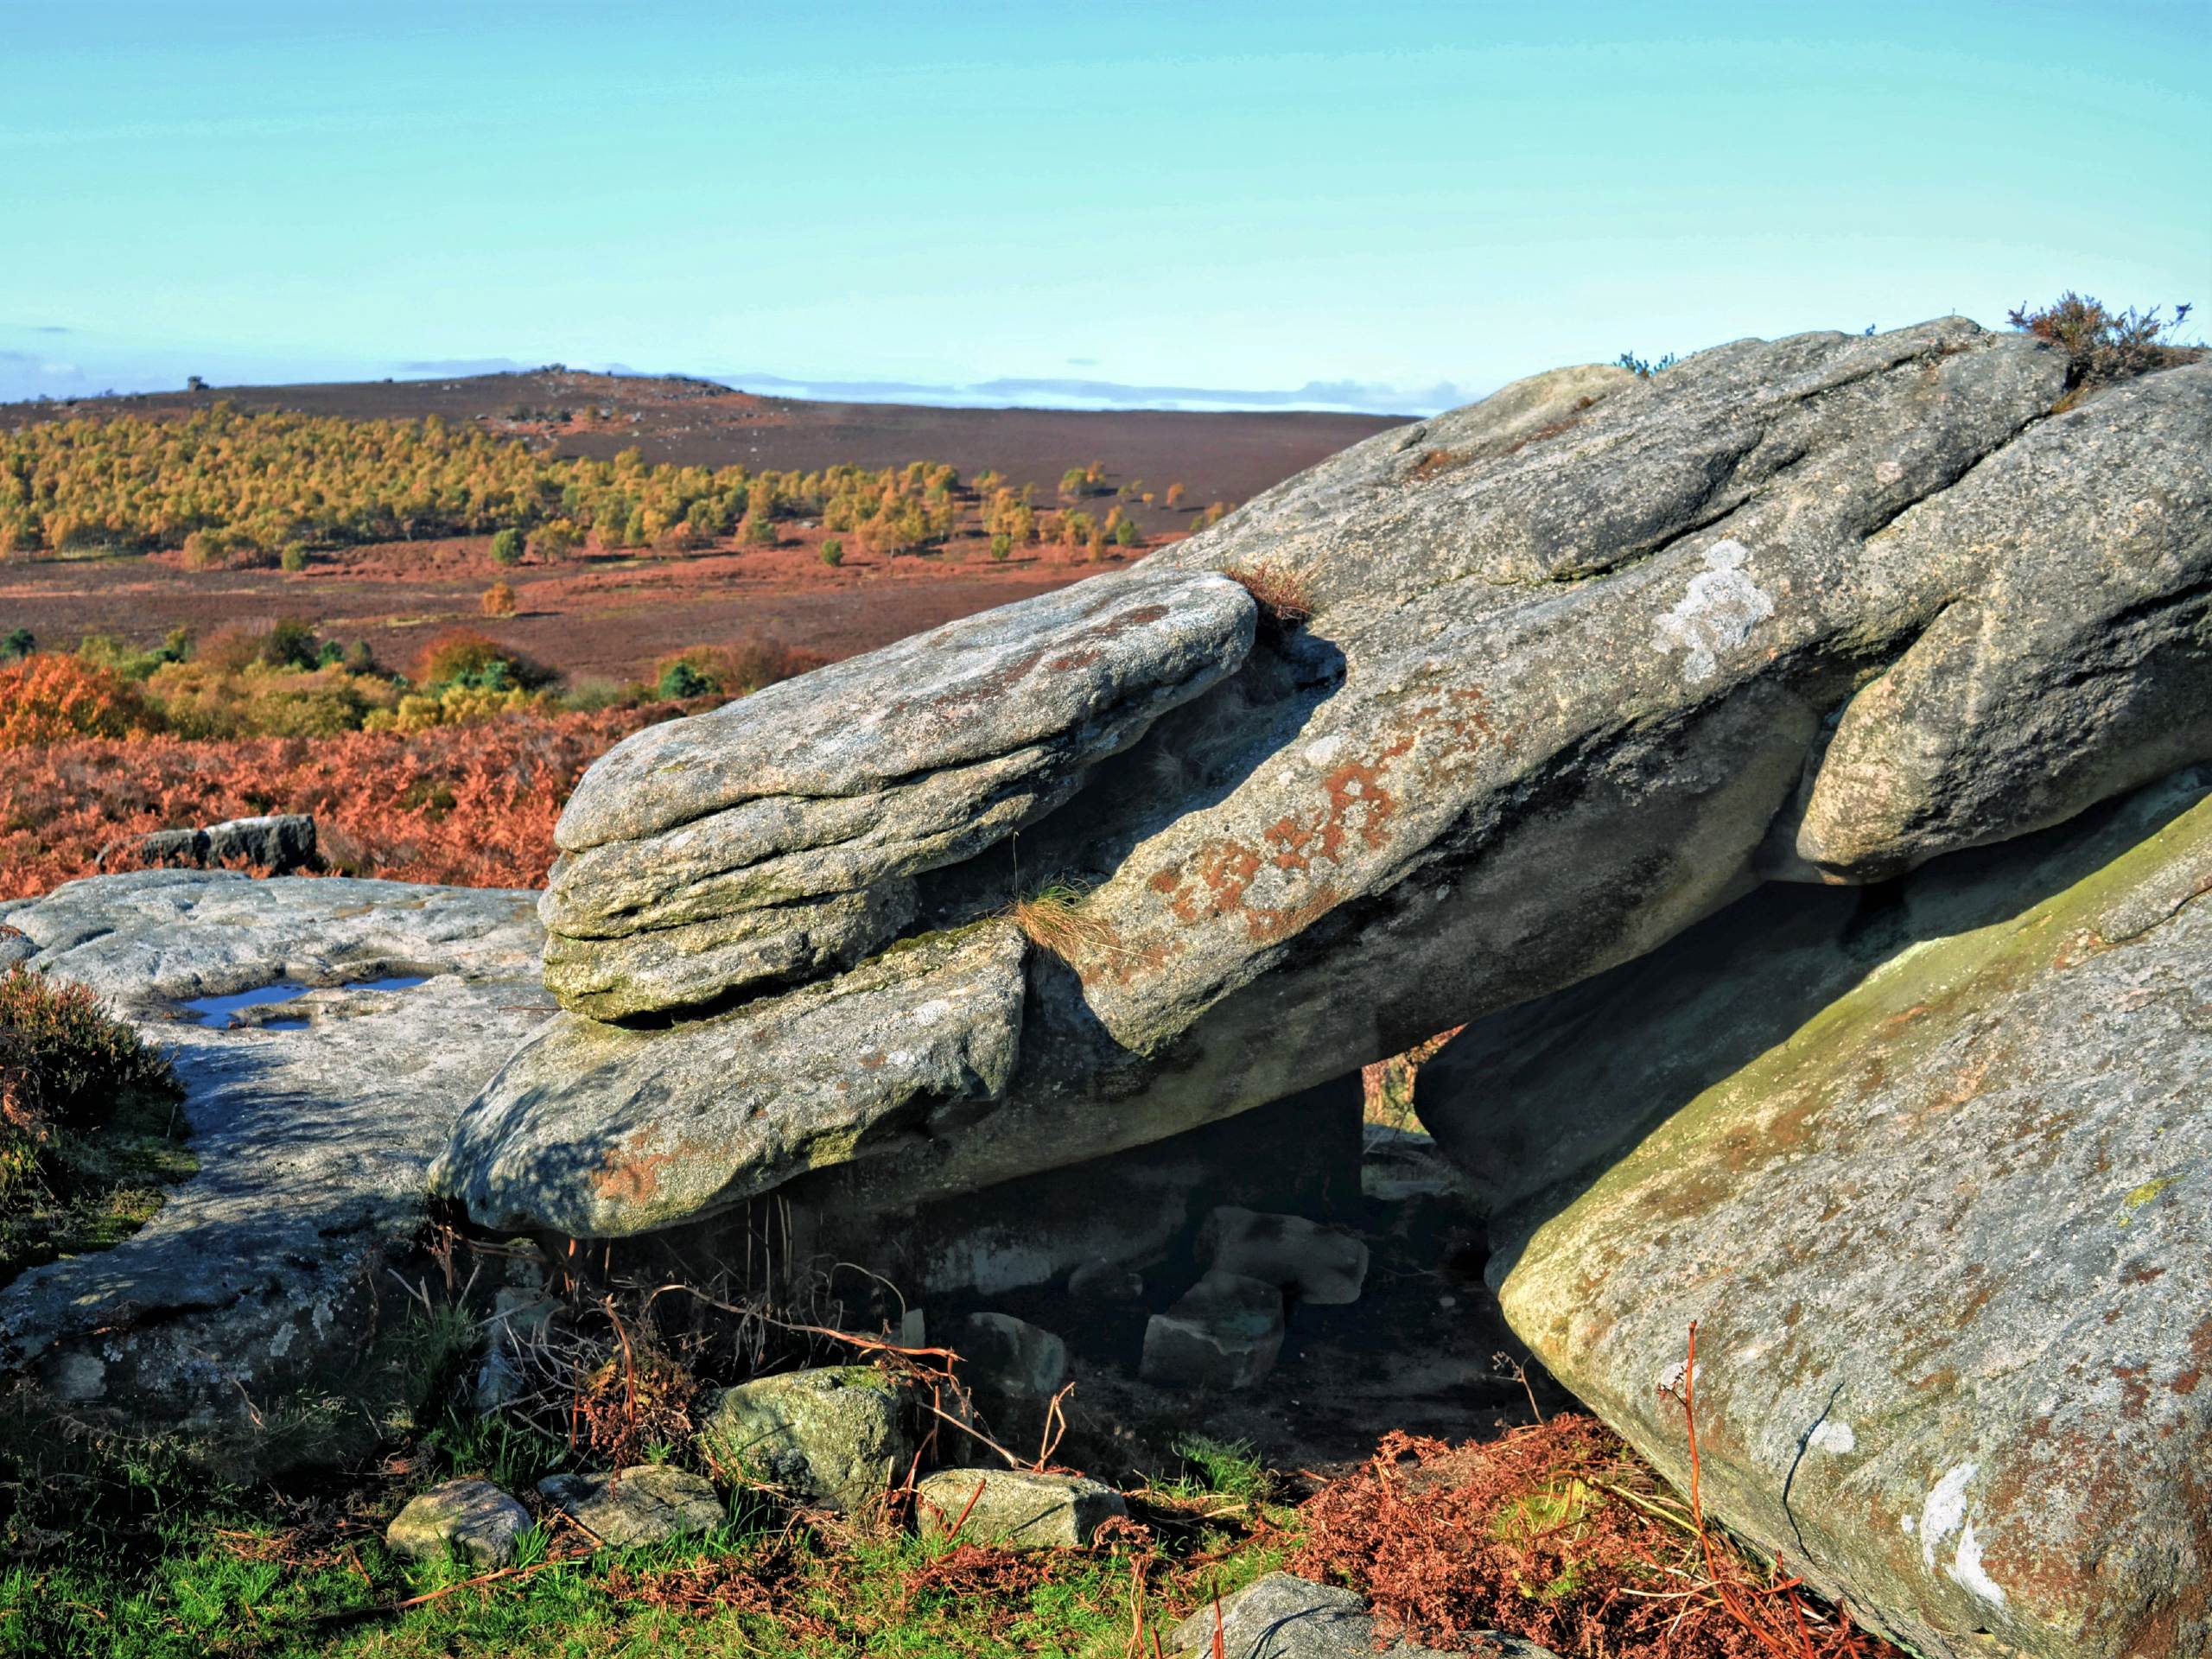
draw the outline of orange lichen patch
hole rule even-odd
[[[652,1131],[641,1128],[620,1147],[609,1147],[603,1154],[603,1167],[592,1176],[594,1188],[601,1198],[624,1203],[639,1203],[649,1200],[658,1192],[659,1173],[682,1154],[683,1147],[665,1153],[649,1153],[645,1149],[651,1143]]]
[[[1343,766],[1325,778],[1324,789],[1331,806],[1320,829],[1323,855],[1338,859],[1343,831],[1355,813],[1358,815],[1357,832],[1370,850],[1381,850],[1389,842],[1384,827],[1397,810],[1396,798],[1382,786],[1382,767],[1354,762]]]
[[[1427,451],[1408,472],[1407,478],[1408,482],[1425,482],[1461,464],[1466,458],[1447,449],[1438,448]]]
[[[1251,941],[1272,944],[1299,931],[1343,902],[1357,887],[1323,876],[1320,865],[1344,866],[1349,854],[1387,850],[1404,788],[1418,791],[1437,769],[1482,747],[1510,746],[1490,718],[1480,688],[1453,688],[1446,695],[1405,711],[1402,728],[1367,758],[1344,760],[1323,774],[1315,801],[1287,811],[1261,830],[1257,845],[1225,838],[1207,844],[1185,860],[1161,867],[1147,879],[1150,889],[1164,897],[1174,918],[1188,927],[1235,913],[1243,915]],[[1269,868],[1290,880],[1313,880],[1313,890],[1275,905],[1254,905],[1248,897],[1255,883]],[[1392,778],[1409,755],[1410,778]]]
[[[1579,413],[1547,424],[1512,444],[1508,449],[1507,454],[1517,454],[1532,444],[1540,443],[1561,435],[1581,423],[1581,416]],[[1586,397],[1578,401],[1576,407],[1578,411],[1592,407],[1595,400]]]

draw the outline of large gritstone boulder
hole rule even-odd
[[[1255,606],[1234,582],[1160,570],[1104,578],[946,626],[692,718],[654,727],[627,738],[591,768],[563,813],[556,836],[562,850],[543,909],[549,932],[547,984],[570,1009],[612,1020],[704,1004],[755,984],[801,980],[849,965],[894,938],[915,917],[914,875],[972,857],[1071,797],[1093,766],[1137,741],[1162,713],[1209,689],[1235,670],[1251,641]]]
[[[1421,1071],[1420,1113],[1497,1205],[1491,1271],[1509,1319],[1554,1374],[1679,1482],[1688,1476],[1683,1370],[1696,1325],[1695,1410],[1707,1508],[1917,1653],[1945,1658],[2181,1659],[2212,1649],[2212,782],[2200,768],[2032,838],[1942,861],[1881,893],[1777,888],[1755,896],[1634,964],[1472,1026]]]
[[[405,1255],[426,1217],[423,1173],[458,1110],[550,1006],[535,979],[541,936],[529,893],[337,879],[249,880],[237,874],[156,870],[84,880],[0,911],[1,934],[31,969],[87,984],[174,1058],[199,1172],[172,1190],[150,1223],[115,1248],[31,1268],[0,1291],[0,1368],[29,1391],[5,1408],[181,1435],[238,1475],[353,1446],[407,1408],[407,1306],[384,1268]]]
[[[1953,318],[1872,337],[1818,334],[1717,347],[1651,378],[1586,368],[1539,377],[1459,412],[1370,439],[1128,571],[1005,608],[632,739],[588,773],[562,825],[548,978],[570,1009],[532,1039],[465,1115],[434,1179],[486,1224],[619,1236],[728,1209],[823,1164],[866,1162],[884,1199],[928,1200],[1117,1151],[1267,1103],[1458,1023],[1572,984],[1645,953],[1764,880],[1859,884],[2042,828],[2212,753],[2212,363],[2168,369],[2073,402],[2062,351]]]

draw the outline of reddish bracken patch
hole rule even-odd
[[[1382,1632],[1442,1649],[1466,1644],[1481,1630],[1503,1630],[1568,1653],[1652,1656],[1652,1659],[1896,1659],[1896,1650],[1798,1594],[1792,1581],[1740,1554],[1662,1486],[1627,1446],[1592,1418],[1568,1414],[1489,1441],[1457,1446],[1397,1433],[1386,1437],[1366,1471],[1326,1488],[1306,1505],[1306,1537],[1287,1566],[1303,1577],[1348,1585],[1372,1601]]]
[[[270,812],[310,812],[316,817],[325,858],[347,873],[454,885],[540,887],[554,855],[553,823],[583,768],[625,734],[673,711],[665,706],[545,717],[515,715],[416,734],[354,733],[324,738],[189,741],[163,737],[65,742],[14,749],[0,775],[0,899],[29,896],[95,871],[102,848],[149,831]]]

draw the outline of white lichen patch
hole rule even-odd
[[[1980,1546],[1972,1522],[1969,1518],[1964,1525],[1948,1574],[1954,1580],[1977,1595],[1996,1605],[2003,1605],[2007,1599],[2005,1591],[1989,1577],[1983,1565]]]
[[[1829,1419],[1820,1422],[1808,1437],[1808,1445],[1836,1455],[1847,1454],[1856,1450],[1855,1434],[1849,1424],[1840,1420]]]
[[[1682,598],[1656,625],[1659,649],[1684,651],[1683,677],[1686,683],[1696,686],[1718,673],[1718,653],[1747,643],[1756,625],[1776,613],[1771,598],[1745,573],[1751,550],[1740,541],[1726,537],[1706,550],[1707,569],[1692,578]]]
[[[1955,1466],[1941,1477],[1924,1501],[1920,1521],[1920,1532],[1925,1565],[1930,1572],[1935,1571],[1936,1550],[1944,1539],[1961,1528],[1966,1518],[1967,1503],[1966,1491],[1977,1471],[1977,1465],[1967,1463]]]

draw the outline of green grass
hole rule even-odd
[[[994,1593],[959,1577],[931,1577],[954,1547],[908,1535],[850,1541],[819,1538],[767,1516],[671,1544],[547,1563],[544,1531],[526,1536],[520,1573],[396,1612],[378,1609],[467,1580],[472,1571],[457,1564],[417,1567],[391,1558],[380,1545],[380,1522],[308,1551],[306,1560],[252,1516],[259,1505],[235,1493],[200,1510],[165,1519],[135,1548],[75,1540],[62,1556],[0,1568],[0,1653],[103,1659],[184,1659],[184,1656],[798,1656],[815,1659],[1011,1659],[1014,1655],[1119,1659],[1130,1637],[1133,1571],[1139,1553],[1150,1557],[1147,1624],[1164,1632],[1213,1593],[1226,1595],[1281,1563],[1285,1539],[1268,1534],[1236,1548],[1230,1535],[1202,1529],[1164,1545],[1057,1555],[1039,1582],[1017,1582]],[[770,1610],[713,1604],[715,1586],[767,1586]],[[1182,1582],[1173,1571],[1178,1555],[1228,1545],[1231,1553]],[[699,1606],[655,1604],[690,1587]]]
[[[779,1659],[1123,1659],[1141,1573],[1147,1627],[1164,1634],[1193,1610],[1280,1566],[1297,1539],[1297,1513],[1267,1503],[1267,1477],[1248,1446],[1192,1436],[1178,1448],[1187,1472],[1131,1500],[1141,1529],[1084,1552],[1002,1554],[914,1533],[816,1529],[756,1494],[740,1494],[723,1529],[649,1548],[588,1553],[578,1534],[550,1519],[524,1536],[517,1570],[487,1583],[461,1563],[413,1564],[384,1549],[384,1529],[406,1499],[448,1478],[480,1475],[531,1501],[537,1479],[591,1461],[559,1436],[450,1405],[349,1469],[249,1489],[226,1484],[171,1446],[0,1431],[0,1655],[108,1659],[360,1655],[414,1659],[563,1656],[775,1656]],[[429,1362],[446,1355],[449,1335],[425,1325],[407,1338]],[[465,1384],[449,1376],[440,1397],[457,1402]],[[450,1593],[409,1608],[394,1605],[458,1586]]]
[[[1171,1450],[1185,1464],[1186,1472],[1169,1481],[1154,1483],[1158,1490],[1185,1497],[1211,1496],[1257,1506],[1268,1497],[1272,1483],[1249,1440],[1224,1441],[1201,1434],[1186,1434],[1175,1440]]]

